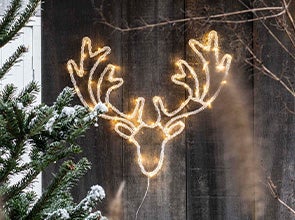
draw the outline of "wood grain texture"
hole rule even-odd
[[[61,1],[46,1],[43,5],[44,11],[42,15],[43,38],[42,39],[42,71],[43,75],[42,80],[42,101],[49,104],[53,102],[61,90],[66,86],[72,87],[69,75],[66,69],[66,64],[68,60],[72,58],[78,61],[80,54],[81,41],[84,36],[88,36],[92,39],[95,46],[112,45],[113,52],[110,59],[115,63],[120,63],[121,37],[118,33],[111,33],[111,31],[96,25],[97,21],[97,12],[90,1],[75,1],[63,0]],[[107,213],[108,205],[116,193],[122,180],[122,141],[111,129],[108,121],[99,120],[99,126],[90,128],[85,135],[79,142],[83,149],[83,154],[80,156],[86,156],[92,164],[92,168],[80,182],[78,187],[74,189],[73,193],[77,200],[82,200],[92,185],[99,184],[104,188],[108,196],[103,202],[101,208],[106,215]],[[106,13],[112,13],[112,19],[120,18],[121,14],[120,9],[109,5],[104,9]],[[51,173],[56,171],[57,165],[43,174],[43,179],[44,187],[51,180]],[[121,104],[121,100],[119,96],[113,98],[113,103]],[[80,104],[80,101],[76,98],[74,104]]]
[[[260,55],[267,66],[277,73],[284,72],[292,79],[295,63],[274,41],[259,22],[239,25],[201,21],[173,24],[156,28],[122,33],[102,24],[103,20],[99,13],[103,13],[108,21],[120,27],[143,25],[142,21],[153,23],[169,18],[170,20],[182,18],[186,16],[203,16],[240,10],[252,5],[253,1],[243,1],[246,5],[234,0],[213,1],[205,0],[160,0],[145,1],[127,0],[113,1],[46,0],[43,6],[42,23],[42,101],[51,104],[64,86],[71,86],[70,79],[65,67],[67,60],[71,58],[78,59],[82,36],[89,36],[97,46],[108,45],[112,47],[112,53],[108,61],[120,67],[119,75],[126,83],[111,97],[112,103],[125,112],[130,112],[134,107],[134,99],[138,97],[146,98],[144,121],[155,121],[156,114],[151,99],[156,95],[164,98],[168,109],[174,109],[186,96],[185,91],[171,82],[170,76],[177,71],[174,62],[181,57],[192,63],[197,62],[187,43],[190,38],[202,39],[203,34],[213,29],[219,31],[221,51],[232,54],[234,58],[228,84],[214,103],[213,107],[187,119],[185,131],[167,145],[163,169],[157,176],[152,179],[147,197],[138,215],[138,219],[190,219],[213,219],[239,220],[254,219],[292,219],[291,215],[272,198],[262,183],[269,174],[277,185],[281,196],[291,206],[294,202],[294,188],[292,184],[294,180],[294,116],[284,108],[285,104],[294,112],[294,99],[276,82],[254,70],[244,65],[244,59],[248,56],[245,50],[244,44],[253,46],[254,52]],[[125,180],[125,187],[123,191],[123,213],[119,219],[134,219],[136,211],[145,193],[147,178],[141,174],[137,161],[135,146],[120,138],[112,129],[108,121],[99,120],[99,127],[90,129],[80,142],[84,149],[84,154],[93,164],[92,169],[73,192],[77,199],[81,199],[92,184],[101,184],[106,190],[107,198],[100,207],[110,217],[108,207],[115,195],[121,181]],[[154,168],[158,160],[161,141],[158,131],[142,130],[138,136],[144,156],[149,159],[143,164],[150,169]],[[45,187],[58,166],[54,166],[42,175]],[[272,28],[286,46],[291,48],[287,38],[276,29]],[[246,14],[236,19],[251,18],[252,14]],[[259,207],[261,199],[265,207]],[[80,103],[77,98],[74,103]],[[279,4],[279,0],[272,3]],[[262,160],[259,165],[257,159]],[[261,173],[261,164],[264,169]]]
[[[242,65],[243,60],[246,56],[243,46],[239,41],[239,43],[235,40],[238,36],[246,42],[251,42],[252,25],[234,26],[224,23],[223,24],[212,22],[209,18],[208,21],[192,22],[187,24],[187,40],[196,36],[198,40],[203,41],[203,34],[215,29],[219,35],[219,46],[222,53],[228,53],[234,56],[229,77],[227,84],[214,102],[212,109],[207,109],[187,120],[186,136],[187,150],[187,202],[187,219],[252,219],[253,213],[254,197],[248,198],[245,194],[251,195],[254,194],[254,188],[249,187],[253,182],[242,181],[252,174],[253,166],[251,170],[248,163],[255,164],[253,160],[252,118],[250,113],[252,110],[252,81],[248,79],[251,74],[251,69],[245,69]],[[186,0],[186,12],[191,16],[205,16],[241,10],[243,8],[237,1],[194,1]],[[192,63],[196,62],[196,56],[192,53],[190,48],[187,46],[187,59]],[[214,77],[211,78],[212,82],[214,82]]]
[[[294,182],[295,174],[294,170],[295,160],[294,162],[295,150],[294,146],[295,140],[295,116],[289,111],[294,111],[295,106],[294,97],[290,94],[276,81],[255,71],[254,86],[254,114],[255,126],[254,128],[256,143],[262,150],[262,159],[261,163],[264,169],[264,177],[270,177],[276,186],[281,199],[289,205],[294,208],[295,194]],[[269,33],[264,25],[260,22],[256,22],[253,27],[254,29],[254,47],[258,55],[263,61],[265,66],[283,79],[289,79],[290,86],[294,88],[294,70],[295,62]],[[273,198],[267,188],[265,198],[266,203],[264,219],[284,219],[288,220],[294,219],[294,215],[290,212]],[[281,42],[294,55],[295,49],[292,45],[286,34],[272,25],[268,22],[263,22]],[[290,7],[292,16],[295,11],[294,1]],[[281,1],[274,1],[273,4],[279,4]]]
[[[138,97],[142,97],[146,98],[146,103],[144,111],[144,120],[149,121],[155,121],[156,115],[152,101],[153,96],[163,96],[170,108],[174,108],[184,96],[184,91],[175,89],[169,79],[174,70],[174,60],[178,57],[183,57],[184,51],[184,39],[181,34],[169,30],[169,27],[137,32],[130,32],[123,35],[122,64],[124,71],[124,77],[126,77],[123,100],[124,100],[124,110],[132,110],[132,100]],[[155,177],[151,179],[150,188],[145,201],[138,215],[138,219],[185,219],[186,211],[186,200],[185,147],[183,135],[168,143],[166,147],[164,165],[162,171]],[[167,17],[178,18],[182,16],[181,10],[183,7],[183,1],[129,1],[123,1],[123,12],[122,19],[126,21],[130,26],[141,24],[139,19],[141,18],[148,22],[157,22],[160,17]],[[145,192],[147,182],[147,178],[142,175],[136,162],[136,152],[134,146],[124,142],[124,178],[126,181],[125,202],[125,219],[134,219],[136,211],[142,199]],[[161,134],[153,133],[158,131],[153,131],[143,130],[139,138],[142,145],[142,152],[148,160],[156,160],[155,164],[150,164],[150,169],[156,165],[159,155],[162,138],[156,138]]]

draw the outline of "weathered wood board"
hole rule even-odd
[[[187,119],[185,131],[166,145],[163,171],[150,181],[150,189],[138,215],[138,219],[194,219],[259,219],[262,212],[262,219],[293,219],[291,215],[272,198],[264,184],[267,176],[271,175],[279,187],[281,195],[291,205],[294,201],[294,186],[290,185],[294,178],[294,116],[283,107],[286,103],[289,109],[294,110],[294,98],[285,92],[278,83],[245,66],[244,59],[248,57],[244,44],[250,45],[257,54],[261,53],[262,58],[268,60],[266,64],[275,71],[281,72],[282,64],[287,75],[292,76],[294,61],[284,54],[259,22],[246,23],[241,26],[224,22],[211,22],[210,19],[184,23],[171,23],[159,27],[123,32],[104,24],[103,14],[106,20],[119,27],[133,27],[148,23],[157,23],[166,19],[173,20],[191,16],[205,16],[220,13],[242,10],[252,5],[252,1],[224,1],[159,0],[147,1],[125,0],[112,0],[108,1],[90,0],[81,1],[75,0],[45,0],[42,13],[42,100],[50,105],[65,86],[72,86],[66,67],[67,59],[79,59],[81,39],[88,35],[96,46],[109,45],[112,49],[112,53],[106,62],[120,66],[119,76],[126,81],[110,100],[122,111],[129,112],[134,108],[134,99],[138,97],[146,97],[145,120],[150,121],[155,119],[156,115],[151,99],[156,95],[165,98],[168,108],[172,109],[187,96],[186,92],[171,82],[170,76],[177,71],[174,62],[181,57],[191,63],[196,62],[188,42],[191,37],[202,41],[202,35],[210,30],[215,29],[220,33],[220,47],[224,52],[233,54],[234,58],[228,85],[213,104],[213,108]],[[73,192],[77,199],[81,199],[87,192],[90,186],[96,184],[102,185],[106,191],[107,197],[100,207],[105,215],[111,216],[109,206],[117,191],[121,182],[126,181],[122,196],[123,208],[118,219],[133,219],[144,195],[148,179],[141,173],[137,163],[135,146],[120,138],[113,130],[109,122],[99,118],[98,127],[92,127],[80,141],[84,149],[83,155],[88,157],[93,167]],[[139,138],[142,145],[142,152],[149,158],[158,158],[162,139],[156,138],[155,131],[144,130]],[[56,165],[43,174],[43,184],[47,184],[56,168]],[[247,19],[253,18],[254,14],[245,14]],[[261,197],[265,208],[259,208]],[[287,38],[282,40],[288,46]],[[153,167],[157,163],[152,163],[147,165]],[[260,163],[255,159],[258,154]],[[74,103],[80,104],[77,98]]]

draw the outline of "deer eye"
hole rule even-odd
[[[185,126],[185,124],[181,121],[179,121],[173,124],[169,127],[167,129],[167,133],[170,139],[173,138],[179,134],[184,130]]]
[[[115,127],[115,131],[122,137],[126,139],[129,139],[134,132],[133,129],[126,124],[120,122],[116,124]]]

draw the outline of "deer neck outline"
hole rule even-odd
[[[155,122],[151,124],[146,123],[143,119],[143,112],[145,101],[144,97],[138,97],[135,101],[135,107],[131,114],[123,113],[110,103],[110,96],[112,92],[122,86],[124,82],[122,78],[115,76],[116,66],[108,64],[101,73],[97,82],[93,82],[93,76],[99,64],[108,56],[112,50],[107,45],[92,52],[92,46],[90,38],[86,37],[82,38],[81,54],[79,66],[72,59],[67,62],[67,69],[77,94],[82,104],[92,110],[102,103],[106,105],[109,111],[98,116],[116,123],[114,129],[121,137],[128,140],[135,145],[137,150],[138,164],[142,173],[149,178],[156,176],[162,168],[164,160],[166,144],[184,130],[185,126],[183,119],[200,112],[211,106],[211,104],[218,96],[222,88],[226,83],[226,78],[229,72],[232,59],[232,55],[226,54],[220,59],[220,53],[217,32],[213,30],[209,32],[204,43],[202,43],[194,39],[189,39],[189,46],[200,61],[202,65],[201,74],[205,76],[204,86],[201,87],[199,78],[193,67],[185,60],[180,59],[176,62],[179,72],[171,76],[171,81],[175,84],[185,89],[188,95],[181,105],[174,110],[170,111],[166,109],[162,97],[154,96],[152,100],[157,114],[157,118]],[[143,159],[141,151],[141,147],[135,137],[142,128],[159,129],[164,133],[164,138],[162,142],[159,160],[157,166],[151,171],[147,171],[143,164]],[[215,71],[223,75],[216,90],[212,92],[210,85],[211,81],[210,76],[209,60],[204,56],[204,52],[213,54],[213,66]],[[75,76],[82,78],[88,75],[88,91],[91,103],[88,103],[82,94],[77,84]],[[84,69],[84,60],[88,57],[97,59],[88,74]],[[198,108],[189,111],[185,111],[185,107],[191,102],[201,104]],[[103,101],[102,86],[104,82],[108,82],[112,84],[105,93]],[[193,88],[183,81],[188,76],[192,77],[194,84]],[[163,116],[170,118],[165,124],[161,124]],[[96,83],[96,98],[93,89],[93,83]],[[84,53],[86,48],[89,54]]]

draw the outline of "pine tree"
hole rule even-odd
[[[13,84],[6,85],[0,93],[0,191],[2,210],[0,219],[25,220],[45,219],[49,220],[58,219],[106,219],[95,208],[98,202],[102,200],[105,196],[104,190],[98,185],[92,186],[85,198],[79,202],[75,203],[70,192],[80,179],[90,168],[90,163],[85,157],[78,161],[74,163],[73,156],[81,151],[81,147],[75,142],[95,120],[98,114],[102,113],[105,109],[95,107],[95,111],[89,112],[90,110],[78,105],[70,107],[74,92],[72,88],[65,88],[51,107],[44,104],[36,105],[34,103],[39,88],[36,82],[31,82],[18,94]],[[18,32],[28,21],[35,12],[41,0],[30,0],[22,11],[22,0],[12,0],[10,5],[0,23],[0,47],[2,47],[14,38]],[[63,161],[58,172],[53,177],[51,182],[39,198],[30,187],[37,176],[51,164],[59,161]],[[9,70],[27,50],[22,44],[0,68],[0,79],[2,79]],[[10,183],[11,177],[17,174],[22,174],[21,180],[14,184]],[[22,157],[29,150],[30,161],[23,161]]]

